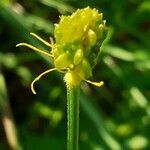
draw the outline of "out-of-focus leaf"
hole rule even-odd
[[[132,131],[133,133],[132,129],[133,130],[130,124],[121,124],[117,126],[116,129],[116,133],[121,137],[129,137],[127,136],[131,135]]]
[[[148,54],[150,54],[149,50],[142,48],[144,49],[137,49],[133,54],[136,60],[139,61],[146,61],[150,60],[150,55]]]
[[[25,23],[23,19],[23,18],[18,15],[12,10],[9,8],[2,8],[4,9],[0,10],[0,15],[5,21],[8,25],[11,24],[11,27],[10,27],[12,30],[14,32],[22,37],[23,37],[25,38],[27,34],[28,32],[29,34],[29,30],[30,29],[26,28]]]
[[[140,91],[138,88],[134,87],[133,86],[130,90],[130,92],[134,99],[140,107],[146,107],[148,103],[148,101],[145,97]]]
[[[26,139],[22,142],[26,142],[24,144],[24,149],[31,150],[45,150],[49,149],[56,150],[65,150],[65,140],[60,138],[61,137],[54,137],[46,135],[39,135],[39,136],[36,134],[26,132],[23,136],[25,136],[22,138]]]
[[[135,99],[135,101],[138,105],[139,106],[143,108],[144,108],[148,115],[149,114],[150,116],[150,111],[149,104],[147,99],[138,88],[134,87],[131,87],[130,89],[130,93],[133,98],[134,101]]]
[[[139,135],[137,135],[133,137],[127,141],[127,144],[130,149],[145,149],[148,145],[148,139],[146,137]]]
[[[28,15],[28,17],[27,15],[25,19],[27,22],[27,27],[28,25],[30,29],[31,28],[34,26],[34,29],[37,30],[42,30],[46,32],[46,33],[50,33],[53,34],[54,27],[52,23],[51,22],[44,19],[40,17],[33,15]]]
[[[122,29],[123,30],[127,31],[126,32],[131,34],[132,35],[144,44],[145,46],[150,47],[149,39],[149,35],[144,33],[144,32],[139,30],[139,29],[134,26],[136,25],[132,25],[132,21],[134,19],[130,18],[131,20],[131,21],[129,20],[130,21],[125,20],[125,22],[120,24],[120,26]]]
[[[7,102],[6,102],[8,98],[6,86],[4,77],[0,69],[0,107],[4,107]]]
[[[133,61],[134,59],[134,57],[132,53],[128,51],[118,47],[112,46],[108,45],[110,46],[105,46],[103,52],[104,52],[112,56],[120,59],[126,61]]]
[[[61,87],[57,86],[56,87],[52,87],[54,88],[50,91],[49,96],[49,98],[52,99],[56,100],[59,96],[61,93],[62,92]]]
[[[135,64],[135,67],[141,71],[143,71],[150,70],[150,61],[144,61],[140,62],[136,62]]]
[[[146,11],[146,10],[150,12],[150,1],[146,0],[148,1],[143,1],[143,3],[139,6],[138,11]]]
[[[25,85],[29,85],[31,81],[32,75],[28,68],[27,68],[23,66],[18,66],[20,67],[17,67],[15,71],[21,79],[22,83]]]
[[[17,36],[22,38],[28,42],[34,45],[36,45],[36,47],[43,49],[43,45],[38,41],[32,37],[29,33],[33,31],[29,31],[32,30],[27,27],[27,23],[24,23],[24,19],[13,11],[13,10],[7,8],[3,8],[0,12],[0,16],[5,20],[7,24],[11,24],[11,28],[10,29],[17,34]],[[45,61],[49,63],[51,61],[49,61],[50,59],[49,58],[44,56],[39,53],[38,53],[41,57],[42,55],[42,59],[43,57]]]
[[[120,68],[116,63],[112,57],[110,56],[105,56],[103,59],[104,63],[108,66],[113,73],[119,77],[121,77],[123,74],[122,70]]]
[[[8,6],[10,4],[11,0],[1,0],[0,3],[0,10],[2,5],[3,8],[4,7]]]
[[[13,53],[4,54],[0,53],[0,64],[1,64],[10,69],[15,68],[16,67],[18,63],[17,58]]]
[[[48,6],[58,9],[62,14],[68,12],[72,13],[75,9],[71,6],[69,6],[69,5],[64,3],[64,2],[56,0],[40,0],[41,2],[42,3]]]
[[[51,108],[41,103],[36,103],[34,108],[35,112],[36,112],[41,116],[49,120],[53,126],[56,126],[62,119],[62,112],[59,110],[54,110]]]
[[[3,75],[0,69],[0,111],[2,119],[2,120],[4,127],[7,139],[7,141],[11,149],[14,149],[15,148],[19,150],[22,150],[22,148],[20,144],[17,136],[15,124],[13,118],[13,117],[9,103],[7,90],[5,80]]]
[[[110,135],[106,130],[104,126],[104,124],[101,116],[97,109],[96,109],[87,97],[85,99],[85,95],[84,97],[82,92],[81,97],[81,105],[83,109],[87,115],[91,120],[97,129],[98,132],[101,137],[110,149],[121,150],[121,146],[117,141],[117,140]]]

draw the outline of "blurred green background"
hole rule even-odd
[[[46,40],[53,35],[54,23],[59,23],[59,16],[63,14],[66,15],[70,14],[78,8],[83,8],[89,6],[92,8],[96,8],[103,13],[109,27],[109,34],[102,47],[98,63],[94,70],[91,80],[98,81],[103,80],[106,84],[101,88],[99,88],[83,83],[80,101],[80,150],[117,150],[121,149],[126,150],[150,150],[150,105],[149,101],[150,97],[150,1],[136,0],[44,0],[0,0],[0,150],[7,150],[12,149],[8,137],[11,132],[6,120],[9,120],[15,127],[17,134],[18,142],[21,150],[66,150],[67,125],[66,112],[66,89],[63,81],[63,77],[60,73],[54,72],[42,78],[35,86],[38,95],[31,94],[30,85],[31,81],[38,75],[45,70],[53,66],[50,59],[27,48],[15,48],[16,44],[24,41],[46,50],[50,50],[28,34],[31,32],[35,32]]]

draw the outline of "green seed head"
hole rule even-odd
[[[61,15],[59,24],[56,24],[54,33],[56,42],[57,48],[53,49],[52,53],[54,57],[54,63],[56,67],[56,68],[60,69],[65,68],[69,68],[69,67],[71,63],[73,67],[72,69],[72,73],[76,73],[82,77],[86,79],[92,75],[92,69],[96,63],[100,47],[106,36],[107,32],[107,28],[103,19],[103,14],[98,12],[98,10],[87,7],[87,8],[83,9],[79,9],[70,16],[62,16]]]

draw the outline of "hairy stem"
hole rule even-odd
[[[80,90],[80,86],[74,86],[70,88],[71,87],[67,86],[67,110],[68,122],[67,126],[68,124],[68,130],[67,134],[68,142],[67,149],[70,150],[78,150],[78,145],[79,129],[79,98]]]

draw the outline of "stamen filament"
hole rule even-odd
[[[102,81],[98,82],[94,82],[89,80],[84,79],[85,81],[89,83],[98,87],[100,87],[104,85],[104,82]]]
[[[50,39],[50,42],[53,48],[54,42],[54,41],[52,37],[48,38]]]
[[[52,52],[55,47],[56,46],[52,37],[49,37],[49,38],[51,44],[52,50],[50,52],[51,54]]]
[[[36,91],[34,89],[34,83],[37,81],[44,75],[55,70],[58,70],[55,68],[51,68],[53,69],[49,69],[45,71],[42,73],[32,81],[31,86],[31,91],[34,93],[32,94],[36,94]]]
[[[53,48],[51,47],[53,46],[46,41],[40,37],[36,34],[35,33],[31,33],[29,34],[33,36],[43,43],[49,47]]]
[[[104,85],[104,82],[102,81],[98,82],[94,82],[89,80],[87,80],[84,78],[79,74],[78,74],[81,78],[82,80],[86,81],[86,82],[98,87],[100,87]]]
[[[35,47],[30,44],[26,43],[20,43],[16,45],[16,47],[23,46],[25,46],[33,50],[41,53],[50,57],[52,57],[54,56],[48,53],[43,51],[44,50],[40,50],[40,49]]]

